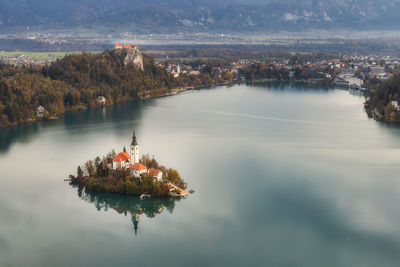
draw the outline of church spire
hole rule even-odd
[[[135,236],[137,236],[138,226],[138,225],[140,218],[138,213],[134,213],[134,215],[132,215],[132,220],[134,227]]]
[[[136,139],[135,131],[133,131],[133,134],[131,146],[137,146],[138,145]]]
[[[137,236],[138,224],[137,220],[135,223],[134,221],[134,228],[135,236]]]
[[[133,131],[132,144],[131,142],[130,149],[130,154],[131,160],[130,158],[131,165],[136,164],[134,163],[139,163],[139,146],[136,139],[135,131]]]

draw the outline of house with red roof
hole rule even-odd
[[[136,177],[140,177],[141,174],[147,173],[148,170],[146,166],[140,163],[135,163],[129,167],[132,172],[132,174]]]
[[[122,152],[117,155],[117,156],[113,158],[112,163],[112,169],[115,170],[128,169],[131,164],[131,156],[126,152]]]
[[[155,169],[150,169],[149,172],[148,172],[150,176],[151,176],[159,181],[163,180],[162,179],[163,174],[161,170]]]

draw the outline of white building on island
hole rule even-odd
[[[399,101],[393,101],[395,100],[391,101],[392,106],[398,111],[400,110]]]
[[[150,176],[151,176],[159,181],[163,180],[162,179],[163,174],[161,170],[155,169],[150,169],[149,172],[148,172]]]
[[[131,159],[130,155],[126,152],[120,152],[112,161],[112,169],[115,170],[119,170],[129,168],[129,167],[131,164]]]
[[[161,182],[163,174],[161,170],[156,169],[152,169],[148,170],[148,168],[139,161],[140,157],[139,150],[139,146],[136,139],[135,130],[133,133],[132,141],[130,147],[130,151],[128,154],[125,150],[116,155],[112,160],[112,169],[115,170],[127,170],[127,169],[131,170],[132,175],[136,177],[140,177],[140,175],[147,173],[151,176]]]
[[[132,169],[132,174],[136,177],[140,177],[141,174],[147,173],[148,170],[147,167],[140,163],[134,163],[134,164],[130,166],[131,171]]]
[[[136,139],[135,130],[133,133],[132,142],[130,146],[130,156],[132,164],[137,163],[139,163],[139,146]]]

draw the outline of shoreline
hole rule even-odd
[[[260,79],[262,80],[244,81],[233,81],[220,83],[216,83],[205,85],[196,86],[180,87],[169,89],[164,88],[158,89],[146,90],[139,92],[137,98],[127,98],[120,101],[104,104],[98,104],[90,108],[86,105],[82,105],[71,107],[66,108],[63,112],[53,115],[47,118],[39,117],[35,118],[31,118],[23,122],[17,122],[7,125],[0,125],[0,129],[5,128],[10,128],[41,121],[55,120],[59,119],[58,115],[62,115],[68,112],[80,111],[94,109],[106,106],[111,106],[115,104],[138,100],[145,100],[158,98],[172,96],[189,91],[199,90],[205,88],[215,86],[219,86],[239,84],[245,83],[256,84],[276,82],[291,83],[298,83],[325,86],[332,87],[336,87],[332,84],[325,84],[317,83],[312,81],[300,80],[290,80],[268,79]],[[339,89],[343,87],[338,86]]]
[[[68,178],[70,179],[66,179],[63,181],[69,182],[69,184],[74,186],[74,185],[81,188],[92,192],[109,194],[114,195],[126,197],[139,198],[137,199],[144,200],[140,197],[148,193],[144,192],[140,194],[129,194],[118,192],[108,191],[96,190],[92,188],[87,188],[87,184],[83,183],[84,180],[88,180],[92,178],[93,177],[84,177],[81,182],[75,178],[75,179]],[[180,198],[180,199],[188,197],[190,193],[191,192],[187,191],[189,193],[184,195],[173,194],[169,194],[171,195],[162,197],[163,196],[154,196],[150,195],[145,197],[144,199],[173,199]],[[93,178],[96,179],[105,179],[108,177],[103,177],[105,178]]]
[[[62,115],[68,112],[88,110],[99,108],[107,106],[111,106],[115,104],[138,100],[145,100],[158,98],[172,96],[189,91],[199,90],[205,88],[212,86],[220,86],[232,84],[235,82],[227,82],[225,83],[211,84],[207,85],[197,86],[191,86],[184,88],[180,87],[171,89],[167,89],[163,88],[162,89],[146,90],[139,93],[137,98],[127,98],[120,101],[106,104],[98,104],[90,108],[85,105],[76,106],[67,108],[62,112],[53,115],[47,118],[41,117],[31,118],[23,122],[15,122],[8,125],[0,125],[0,129],[7,128],[17,127],[23,125],[34,123],[41,121],[55,120],[59,119],[58,115]],[[163,91],[163,93],[156,93]]]

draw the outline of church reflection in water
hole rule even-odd
[[[102,210],[107,211],[111,209],[116,210],[119,214],[123,214],[126,216],[130,215],[133,225],[135,235],[137,235],[140,218],[141,216],[145,216],[149,218],[153,218],[157,215],[162,213],[165,210],[173,214],[175,203],[180,201],[182,199],[178,198],[152,199],[144,199],[142,200],[138,197],[134,197],[115,194],[95,192],[87,190],[81,187],[77,187],[79,197],[84,200],[95,205],[96,209],[100,211]]]

